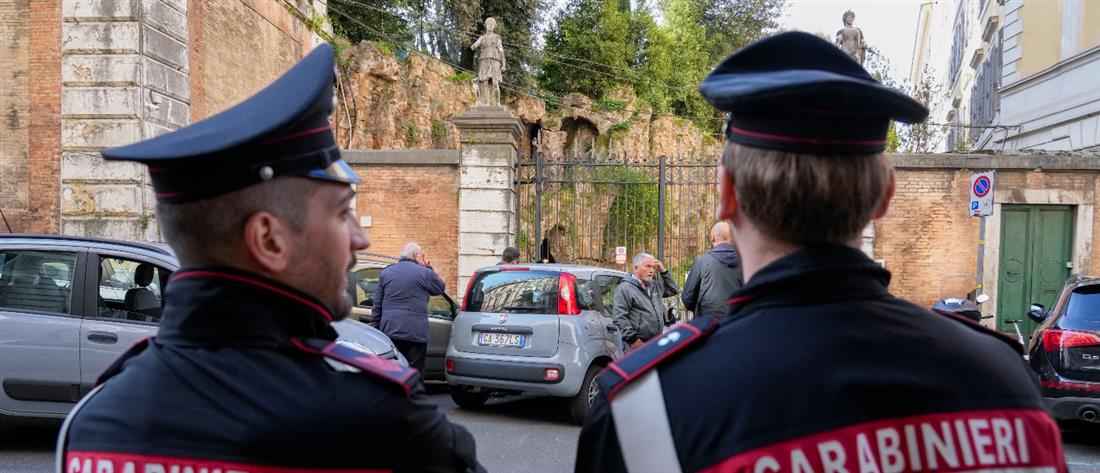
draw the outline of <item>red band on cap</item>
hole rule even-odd
[[[755,132],[742,129],[731,125],[727,128],[735,134],[776,141],[795,142],[800,143],[820,145],[862,145],[885,146],[885,140],[849,140],[827,139],[810,138],[789,136]]]

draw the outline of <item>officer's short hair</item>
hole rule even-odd
[[[647,253],[641,252],[643,253],[637,253],[633,258],[633,268],[637,268],[644,264],[646,260],[650,258],[655,258],[653,256]]]
[[[305,201],[322,186],[317,181],[294,176],[274,179],[231,192],[200,200],[177,203],[158,202],[156,208],[161,233],[183,265],[206,263],[225,263],[233,260],[246,221],[257,212],[265,211],[284,221],[296,232],[301,232],[305,227],[307,216]]]
[[[894,171],[887,157],[882,153],[860,156],[816,155],[754,148],[728,142],[723,155],[723,165],[732,178],[740,210],[767,236],[786,243],[804,245],[819,242],[847,243],[860,235],[885,197],[886,190]]]

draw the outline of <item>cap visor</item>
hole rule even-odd
[[[344,160],[340,159],[327,166],[328,167],[313,170],[307,173],[306,177],[319,180],[357,184],[362,183],[354,171]]]

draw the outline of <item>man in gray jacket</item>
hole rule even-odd
[[[681,298],[686,308],[694,312],[696,316],[707,315],[723,318],[726,314],[728,297],[743,286],[741,264],[738,253],[731,243],[730,229],[726,222],[719,222],[712,227],[711,235],[713,247],[709,252],[698,257],[689,272]]]
[[[661,334],[667,311],[663,298],[674,296],[680,292],[661,261],[646,253],[638,253],[633,259],[634,272],[618,286],[614,297],[613,314],[613,321],[618,328],[625,344],[631,348],[638,348],[647,340]],[[655,274],[661,274],[658,279]]]

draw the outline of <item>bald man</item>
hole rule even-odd
[[[733,293],[743,286],[741,261],[736,250],[732,245],[730,227],[726,222],[720,221],[711,228],[711,235],[713,248],[707,253],[698,257],[688,275],[681,297],[686,308],[693,311],[697,315],[710,315],[720,318],[725,316],[727,309],[727,301]]]

